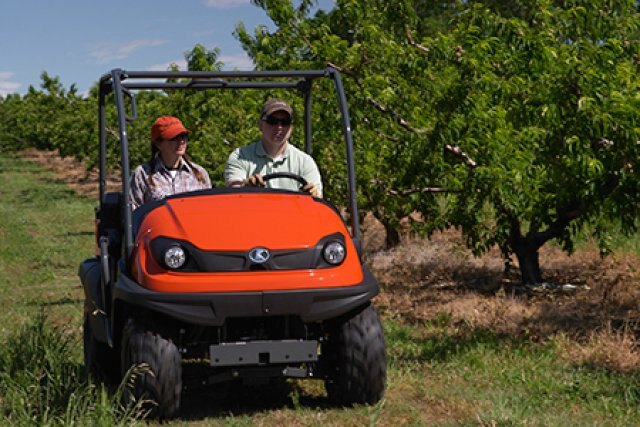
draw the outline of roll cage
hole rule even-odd
[[[322,70],[288,71],[218,71],[214,72],[198,71],[131,71],[115,69],[101,77],[99,84],[99,192],[101,209],[106,200],[107,153],[106,110],[106,96],[113,92],[117,113],[123,202],[121,208],[121,216],[123,224],[125,263],[130,261],[134,245],[131,205],[129,197],[129,177],[130,173],[127,123],[134,121],[138,118],[134,90],[159,90],[172,89],[193,90],[216,89],[292,89],[302,93],[304,102],[304,127],[305,151],[310,154],[312,146],[311,127],[312,95],[313,81],[322,78],[328,78],[333,81],[341,116],[343,138],[345,143],[348,181],[348,197],[352,239],[360,241],[359,223],[356,196],[356,187],[353,145],[349,113],[340,74],[336,69],[330,67]],[[129,103],[131,115],[127,114],[127,102]]]

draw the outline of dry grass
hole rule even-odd
[[[606,366],[621,372],[640,368],[640,352],[638,348],[640,329],[640,278],[634,267],[639,261],[638,257],[626,254],[605,259],[600,258],[597,247],[585,247],[570,257],[552,245],[542,248],[540,256],[543,273],[554,289],[519,292],[517,266],[508,274],[504,274],[504,263],[498,251],[477,258],[464,248],[461,236],[452,230],[436,235],[430,240],[409,239],[393,251],[382,251],[369,254],[369,264],[381,283],[382,291],[377,298],[377,304],[385,315],[413,324],[431,321],[445,315],[454,327],[479,328],[536,340],[559,340],[568,359]],[[567,283],[576,288],[567,293],[560,288]]]
[[[556,340],[562,350],[561,354],[568,360],[576,364],[604,367],[621,372],[630,372],[640,368],[640,354],[636,335],[628,329],[617,330],[610,327],[591,333],[583,342],[577,342],[562,335],[557,336]]]
[[[19,153],[21,157],[35,162],[54,172],[57,178],[69,185],[76,193],[94,199],[98,199],[98,184],[97,186],[99,172],[95,169],[88,170],[84,163],[72,157],[60,157],[58,150],[52,151],[46,151],[33,148],[28,148]],[[107,180],[108,191],[117,191],[120,185],[119,177],[115,176],[109,176]]]

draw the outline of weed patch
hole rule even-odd
[[[5,339],[0,350],[0,424],[13,425],[130,425],[136,421],[134,413],[121,408],[119,394],[109,394],[106,390],[87,381],[83,365],[75,358],[76,337],[57,327],[52,327],[44,314],[38,314],[35,318],[20,327],[16,332]]]

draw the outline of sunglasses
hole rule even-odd
[[[271,116],[267,116],[262,120],[264,121],[270,125],[274,125],[280,124],[285,127],[291,125],[292,121],[291,117],[288,117],[280,119],[270,115]]]
[[[170,141],[175,142],[183,140],[188,141],[189,137],[188,133],[183,133],[179,134],[173,138],[170,139]]]

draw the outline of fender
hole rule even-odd
[[[81,280],[85,296],[85,310],[88,314],[91,324],[92,330],[96,339],[100,342],[109,344],[111,333],[108,318],[105,312],[105,307],[103,301],[101,287],[101,269],[100,260],[97,256],[85,260],[80,265],[78,274]]]

